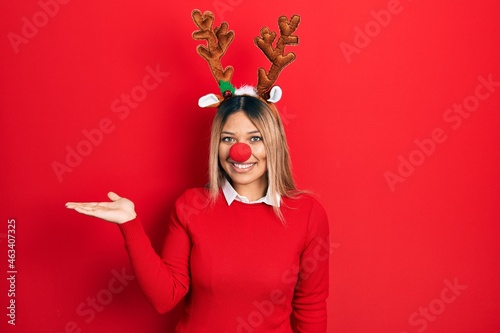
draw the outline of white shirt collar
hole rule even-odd
[[[273,206],[280,207],[280,201],[281,197],[278,193],[276,196],[276,204],[272,202],[269,188],[265,196],[255,201],[249,201],[247,197],[239,195],[227,179],[226,178],[222,186],[222,190],[229,207],[235,200],[245,203],[249,204],[264,203],[268,205]]]

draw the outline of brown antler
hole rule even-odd
[[[212,12],[208,11],[202,14],[199,10],[193,10],[192,15],[193,20],[200,30],[193,32],[192,37],[197,40],[207,40],[207,48],[203,45],[198,45],[197,50],[198,54],[202,56],[208,63],[212,72],[212,73],[218,84],[222,81],[230,82],[234,69],[232,66],[228,66],[224,69],[221,63],[221,59],[227,50],[234,37],[234,31],[228,31],[228,25],[226,22],[222,22],[221,26],[213,28],[214,16]]]
[[[255,44],[259,47],[271,62],[272,66],[267,74],[264,68],[259,68],[258,75],[258,80],[257,91],[260,96],[264,96],[271,88],[277,79],[282,69],[295,60],[296,55],[292,52],[284,54],[285,45],[294,45],[298,44],[298,37],[293,35],[299,24],[301,16],[295,15],[289,21],[285,16],[281,16],[278,20],[278,24],[280,29],[280,36],[276,44],[276,46],[273,50],[273,44],[276,38],[276,33],[271,31],[266,27],[262,28],[259,36],[254,39]]]

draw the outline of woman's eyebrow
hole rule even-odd
[[[260,134],[260,131],[258,130],[254,130],[252,131],[246,133],[248,134]],[[235,133],[227,131],[222,131],[221,134],[234,135],[235,135]]]

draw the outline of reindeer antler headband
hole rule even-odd
[[[216,107],[226,99],[234,95],[252,95],[261,98],[270,103],[278,102],[281,98],[282,92],[278,86],[273,86],[283,68],[295,60],[296,55],[292,52],[285,54],[285,45],[298,45],[298,37],[293,34],[299,25],[300,17],[295,14],[289,21],[285,16],[281,16],[278,20],[280,35],[274,48],[273,44],[277,36],[275,32],[271,32],[267,27],[262,28],[259,36],[254,39],[255,43],[272,63],[270,70],[266,72],[264,68],[258,68],[258,83],[256,88],[247,88],[235,89],[231,82],[234,69],[231,65],[224,68],[220,61],[234,38],[234,31],[228,31],[228,22],[222,22],[220,27],[213,28],[214,16],[209,10],[202,14],[199,10],[192,10],[192,16],[193,20],[200,30],[193,32],[193,38],[197,40],[207,40],[207,46],[198,45],[197,52],[207,61],[221,92],[221,95],[209,94],[200,98],[198,103],[200,107]]]

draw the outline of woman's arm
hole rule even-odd
[[[153,248],[148,237],[145,232],[139,219],[137,218],[127,223],[119,225],[120,230],[124,236],[125,244],[131,263],[139,284],[148,301],[152,304],[156,311],[163,313],[170,311],[184,297],[188,290],[190,281],[189,272],[189,266],[190,240],[180,222],[173,216],[169,224],[166,237],[161,255],[158,255]]]
[[[322,206],[314,200],[308,222],[308,230],[306,240],[306,244],[300,258],[300,266],[298,280],[295,289],[292,303],[293,309],[292,323],[295,332],[304,333],[322,333],[326,332],[327,326],[327,319],[326,300],[328,296],[329,282],[329,257],[331,249],[329,239],[329,226],[326,214]]]
[[[164,248],[160,256],[155,251],[139,220],[136,216],[133,202],[110,191],[108,196],[113,202],[100,202],[80,203],[70,202],[65,205],[69,209],[73,209],[80,213],[99,218],[118,225],[123,235],[130,260],[140,286],[149,301],[158,312],[163,313],[173,308],[183,297],[187,293],[189,286],[189,268],[190,240],[178,217],[175,209],[168,227]]]

